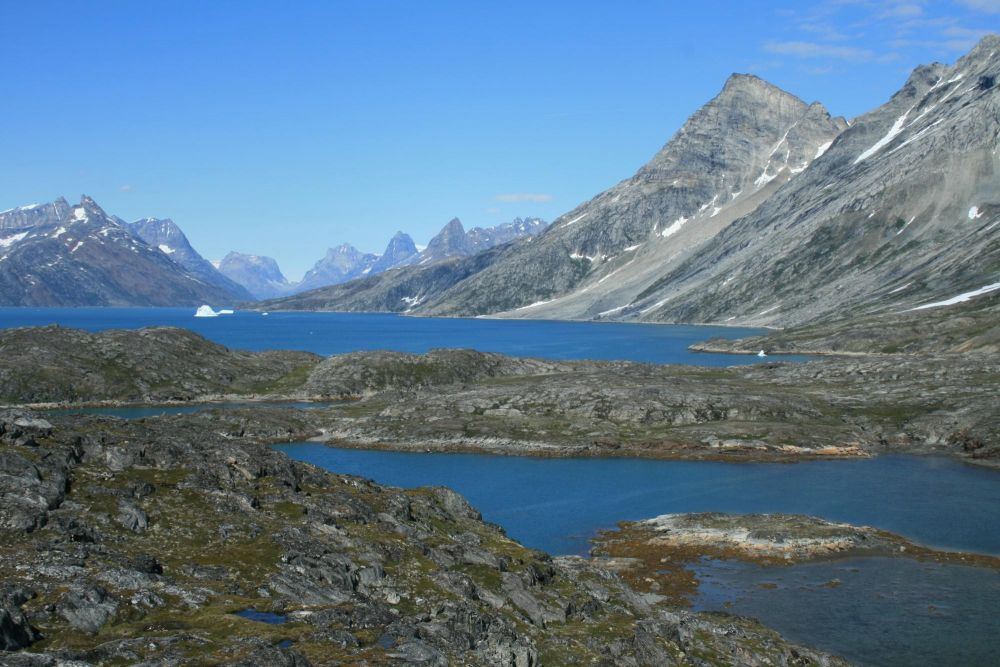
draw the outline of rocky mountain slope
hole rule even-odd
[[[233,303],[238,298],[225,289],[200,279],[159,249],[146,243],[118,219],[108,215],[89,197],[84,196],[79,205],[71,207],[62,200],[36,208],[12,210],[0,219],[0,267],[0,304],[15,306],[166,306]],[[27,227],[13,228],[11,225],[28,223]]]
[[[640,293],[670,266],[678,263],[740,216],[756,208],[794,175],[804,170],[846,126],[844,119],[832,118],[819,103],[810,105],[754,76],[735,75],[728,80],[719,95],[694,114],[654,158],[633,176],[557,219],[546,232],[481,273],[428,300],[419,312],[430,314],[457,314],[474,315],[522,309],[513,316],[548,317],[593,317]]]
[[[951,67],[939,64],[916,68],[902,89],[883,106],[855,120],[817,160],[755,211],[746,215],[630,301],[618,303],[619,315],[648,320],[718,322],[763,325],[787,325],[835,315],[840,317],[913,310],[938,302],[959,301],[1000,287],[1000,93],[1000,36],[985,37],[971,52]]]
[[[247,300],[255,297],[241,285],[224,275],[194,249],[181,229],[171,219],[145,218],[128,224],[130,230],[149,245],[157,248],[196,277],[209,285],[213,285],[230,293],[236,300]]]
[[[273,298],[287,293],[290,288],[290,284],[282,273],[276,261],[272,257],[244,254],[233,251],[229,253],[219,262],[218,270],[229,279],[244,287],[254,298],[261,299]]]
[[[932,308],[857,316],[852,314],[834,315],[804,324],[770,332],[766,335],[734,340],[715,339],[696,344],[693,348],[702,351],[755,354],[762,350],[773,353],[839,354],[1000,353],[1000,288],[990,293],[981,295],[965,302],[950,304],[946,302]]]

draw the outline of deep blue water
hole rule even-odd
[[[94,331],[107,329],[165,325],[187,328],[228,347],[250,350],[281,349],[310,351],[325,355],[361,350],[386,349],[417,353],[440,347],[462,348],[552,359],[580,359],[629,360],[654,363],[678,363],[713,366],[759,363],[759,359],[751,355],[721,355],[688,352],[688,345],[714,337],[738,338],[761,333],[759,329],[586,322],[467,319],[463,318],[415,318],[389,314],[274,312],[266,316],[248,310],[214,318],[194,318],[194,308],[0,308],[0,328],[54,324]],[[771,359],[800,360],[804,357],[782,356]]]
[[[624,459],[544,459],[466,454],[410,453],[334,449],[315,443],[276,445],[293,458],[337,472],[356,474],[396,486],[446,485],[466,496],[484,515],[522,543],[557,554],[586,554],[590,538],[600,529],[614,527],[617,521],[649,518],[663,513],[700,511],[804,513],[832,520],[879,527],[931,546],[1000,555],[1000,472],[974,467],[949,459],[890,456],[872,459],[806,462],[795,464],[744,464]],[[891,667],[918,665],[994,665],[1000,629],[1000,572],[986,568],[924,563],[901,558],[853,558],[784,567],[765,567],[735,562],[704,561],[695,568],[701,584],[694,604],[697,609],[722,610],[754,617],[793,640],[837,653],[863,664]],[[836,579],[840,585],[823,586]]]

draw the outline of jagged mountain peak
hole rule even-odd
[[[103,218],[108,218],[108,216],[104,210],[99,206],[95,200],[87,195],[85,194],[81,196],[79,205],[73,208],[76,209],[80,209],[89,216],[95,216]]]
[[[209,302],[220,304],[243,298],[248,294],[233,283],[232,291],[206,280],[149,243],[114,216],[110,216],[90,197],[84,195],[77,206],[71,206],[63,199],[10,213],[0,224],[20,224],[22,231],[11,234],[5,233],[0,254],[0,304],[27,306],[155,306],[190,305]]]

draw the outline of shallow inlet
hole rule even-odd
[[[614,527],[618,521],[643,519],[665,513],[709,511],[802,513],[831,520],[886,529],[922,544],[945,549],[1000,555],[1000,473],[944,458],[893,456],[856,460],[813,461],[794,464],[697,462],[624,459],[548,459],[467,454],[415,453],[333,449],[317,443],[294,443],[274,446],[291,457],[340,473],[356,474],[395,486],[445,485],[464,495],[482,512],[485,520],[501,524],[512,538],[554,554],[586,554],[596,531]],[[860,664],[889,665],[989,664],[1000,629],[1000,572],[991,569],[872,557],[768,568],[741,563],[704,560],[695,567],[702,584],[693,604],[697,609],[726,611],[753,616],[792,639],[843,655]]]

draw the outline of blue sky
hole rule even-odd
[[[146,216],[173,217],[203,256],[216,260],[231,249],[274,256],[290,279],[297,279],[329,247],[345,241],[378,253],[395,230],[405,230],[422,244],[452,217],[459,216],[468,227],[490,225],[531,214],[551,220],[630,174],[652,156],[699,106],[715,95],[731,72],[753,72],[810,102],[821,101],[834,113],[853,117],[885,101],[920,62],[953,62],[987,32],[1000,32],[1000,0],[911,1],[825,0],[813,3],[657,2],[226,2],[0,2],[0,84],[5,94],[0,109],[0,209],[84,193],[127,220]]]

